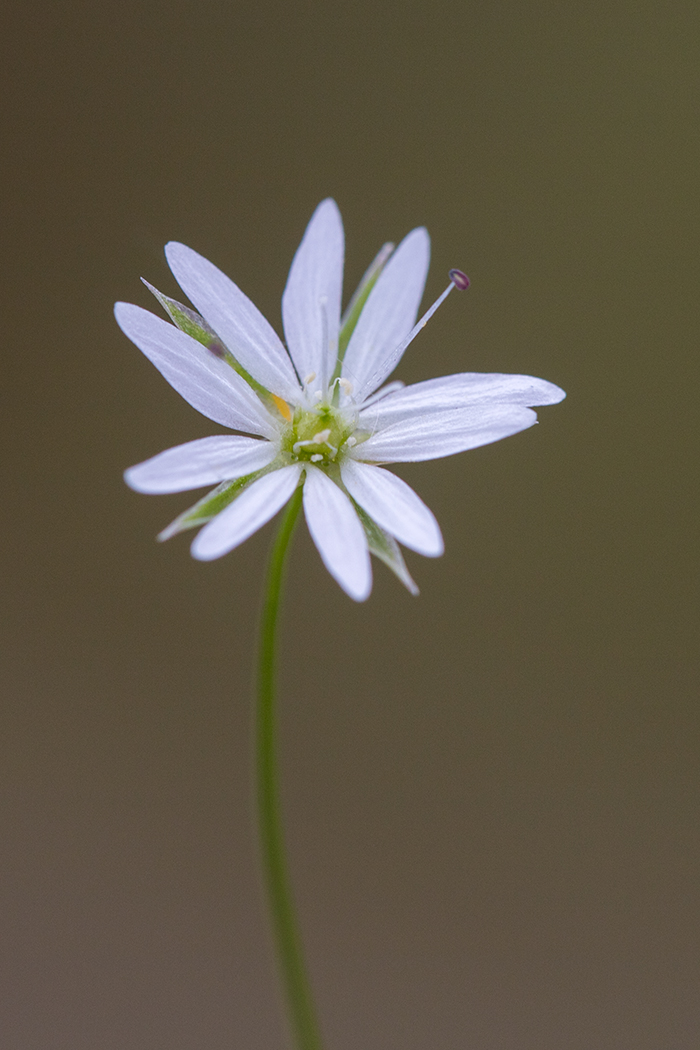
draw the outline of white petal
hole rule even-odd
[[[169,449],[142,463],[128,469],[124,476],[128,485],[136,491],[149,494],[159,494],[179,492],[238,478],[267,466],[277,454],[277,447],[271,442],[236,436],[216,436],[197,440]]]
[[[454,454],[499,440],[529,427],[537,421],[536,413],[530,409],[519,406],[497,404],[461,409],[425,411],[379,430],[353,450],[353,458],[373,462],[395,462],[428,460]]]
[[[341,468],[342,480],[353,499],[385,530],[406,546],[426,556],[435,557],[443,554],[444,544],[438,523],[431,511],[404,481],[388,471],[364,463],[346,460]]]
[[[311,374],[316,374],[319,388],[324,390],[335,369],[339,331],[344,252],[344,237],[341,217],[336,203],[331,199],[326,199],[316,208],[293,260],[282,301],[283,324],[288,348],[302,382]]]
[[[526,406],[538,406],[558,403],[566,396],[564,391],[552,383],[530,376],[510,374],[462,373],[421,382],[390,393],[361,414],[361,425],[370,429],[381,428],[422,412],[492,404],[506,404]]]
[[[254,378],[272,392],[286,398],[299,399],[299,387],[290,358],[277,334],[250,299],[224,274],[213,264],[188,247],[171,241],[165,248],[166,258],[173,273],[184,292],[234,356]]]
[[[213,354],[197,341],[168,322],[134,304],[116,303],[115,316],[121,329],[149,359],[179,394],[200,412],[216,422],[233,429],[247,431],[269,437],[277,436],[278,430],[270,415],[247,383],[224,361]]]
[[[372,583],[371,569],[367,542],[362,525],[349,499],[333,481],[317,468],[308,466],[304,488],[304,509],[309,531],[327,569],[349,596],[357,601],[364,601],[370,594]]]
[[[227,553],[242,543],[274,516],[291,497],[297,485],[301,468],[297,465],[291,465],[272,472],[255,481],[236,499],[199,532],[191,547],[191,554],[199,560],[213,560]]]
[[[358,397],[363,397],[381,384],[398,361],[388,365],[393,351],[409,333],[415,323],[428,271],[430,255],[430,240],[425,228],[417,228],[407,235],[390,258],[368,298],[348,346],[343,363],[343,376],[352,382]]]

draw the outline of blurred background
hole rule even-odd
[[[250,812],[250,690],[261,577],[273,526],[218,563],[194,563],[185,536],[159,546],[153,538],[193,497],[139,497],[123,485],[122,470],[172,445],[221,431],[182,401],[118,329],[111,314],[116,298],[157,309],[138,277],[178,297],[161,250],[167,239],[183,240],[229,273],[280,331],[280,299],[291,259],[316,203],[336,197],[347,227],[346,295],[382,243],[425,223],[434,241],[425,306],[443,289],[449,267],[463,267],[474,282],[466,296],[452,296],[409,350],[396,375],[409,382],[462,370],[530,373],[559,383],[569,399],[541,412],[538,428],[458,457],[398,468],[437,514],[447,542],[442,560],[406,556],[422,592],[416,600],[379,564],[370,602],[355,606],[326,574],[303,527],[294,543],[283,629],[281,719],[285,809],[294,880],[327,1050],[694,1050],[700,1037],[697,529],[698,395],[698,6],[692,2],[488,3],[412,0],[349,4],[271,0],[32,4],[9,3],[3,17],[3,420],[2,725],[0,732],[2,1043],[9,1050],[282,1050],[287,1044],[261,900]]]

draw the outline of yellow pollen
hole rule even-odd
[[[290,407],[286,401],[274,394],[270,395],[277,409],[281,415],[286,421],[291,422],[292,420],[292,415]]]

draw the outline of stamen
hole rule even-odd
[[[357,439],[353,436],[349,436],[345,442],[346,446],[350,448],[354,447],[357,443]]]
[[[206,344],[208,350],[217,358],[225,360],[228,354],[226,347],[223,344],[218,338],[214,338],[210,343]]]
[[[407,336],[392,353],[379,370],[375,372],[363,386],[361,394],[366,390],[370,390],[384,377],[390,374],[393,370],[408,346],[427,323],[454,288],[466,289],[469,285],[469,281],[465,274],[458,270],[450,270],[450,283],[443,292],[416,324]]]
[[[316,372],[311,372],[304,380],[304,386],[309,386],[316,378]]]
[[[328,312],[327,310],[328,298],[325,294],[319,297],[319,304],[321,309],[322,321],[322,340],[321,344],[323,348],[324,354],[323,360],[325,361],[325,356],[326,352],[329,348],[329,333]],[[326,385],[329,377],[325,373],[321,378],[322,385]]]
[[[449,272],[450,279],[456,288],[460,290],[466,290],[470,285],[470,281],[467,275],[463,271],[456,269],[451,269]]]
[[[363,402],[361,406],[363,410],[381,400],[387,396],[405,387],[404,382],[397,380],[386,385],[371,395]]]
[[[292,447],[292,452],[295,456],[299,454],[300,449],[311,446],[325,445],[330,450],[334,457],[337,455],[338,449],[327,440],[331,434],[331,429],[327,428],[317,433],[310,439],[299,440],[294,443]],[[314,462],[318,462],[325,458],[323,454],[315,453],[309,458]]]
[[[350,397],[352,393],[353,388],[352,384],[348,379],[344,378],[340,378],[336,381],[340,387],[346,395],[346,396]]]
[[[283,418],[289,422],[292,422],[292,413],[289,404],[281,398],[274,394],[270,394],[271,398],[277,409]]]
[[[323,392],[321,390],[317,390],[313,392],[313,397],[316,402],[320,402],[322,400],[323,396]]]

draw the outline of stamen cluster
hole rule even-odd
[[[358,439],[355,433],[357,426],[357,414],[325,403],[320,403],[312,409],[297,407],[290,424],[286,427],[281,439],[281,451],[287,454],[289,463],[310,462],[321,466],[339,461],[345,452],[357,444]]]

